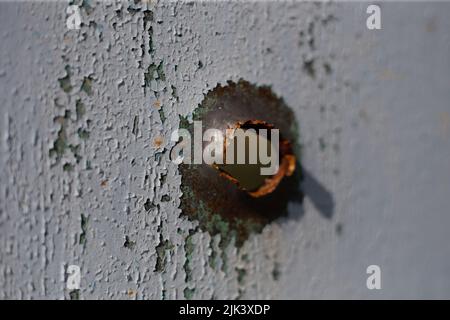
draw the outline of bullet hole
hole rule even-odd
[[[237,157],[238,152],[235,141],[234,146],[234,159],[233,164],[224,163],[216,166],[223,176],[237,185],[240,189],[244,190],[253,197],[260,197],[272,192],[278,185],[284,176],[290,176],[295,169],[295,157],[292,152],[292,147],[289,141],[281,138],[280,145],[280,167],[277,173],[270,177],[261,174],[261,170],[264,166],[258,158],[256,164],[238,164]],[[243,123],[237,123],[232,127],[236,129],[239,128],[245,130],[253,129],[257,135],[260,129],[268,132],[267,137],[258,136],[259,141],[257,142],[258,146],[262,142],[267,144],[267,150],[269,150],[271,142],[270,130],[274,128],[272,125],[260,120],[250,120]],[[249,156],[249,143],[248,139],[246,145],[245,154]],[[230,150],[225,147],[225,154]],[[235,137],[233,140],[238,140]],[[246,158],[247,162],[249,157]]]
[[[273,180],[276,175],[276,181],[266,181],[253,174],[255,168],[220,168],[205,164],[180,164],[179,168],[182,178],[182,186],[181,209],[190,219],[198,221],[201,229],[213,235],[220,234],[219,247],[224,248],[233,240],[237,246],[241,246],[251,233],[258,233],[268,223],[281,216],[286,215],[288,202],[302,202],[303,196],[300,187],[301,170],[299,160],[298,130],[294,115],[281,98],[277,97],[269,87],[258,87],[243,80],[236,83],[230,81],[224,86],[219,85],[206,94],[203,101],[194,112],[192,117],[194,121],[202,121],[203,130],[214,128],[223,131],[233,126],[240,126],[246,128],[264,128],[271,127],[280,129],[280,168],[274,176],[267,176],[266,180]],[[184,118],[180,118],[180,127],[187,129],[193,136],[193,124]],[[266,186],[265,191],[251,195],[252,191],[258,191],[261,186]],[[282,147],[282,140],[286,143],[284,151]],[[256,188],[249,187],[253,183]],[[258,180],[255,184],[252,179]],[[281,159],[285,159],[286,165]],[[244,183],[247,187],[241,187]]]

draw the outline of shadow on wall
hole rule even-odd
[[[302,189],[306,197],[308,197],[319,212],[324,218],[330,219],[333,215],[335,206],[333,197],[331,193],[318,181],[306,170],[302,167],[302,174],[303,178],[302,185]]]

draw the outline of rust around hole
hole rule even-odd
[[[225,86],[218,86],[206,94],[204,100],[193,113],[193,120],[201,120],[204,131],[209,128],[217,128],[224,132],[229,128],[239,127],[248,128],[257,128],[272,127],[280,130],[280,168],[274,176],[267,176],[263,184],[252,190],[244,190],[237,179],[223,168],[204,164],[179,164],[182,182],[181,208],[183,213],[191,219],[199,222],[199,227],[212,235],[221,234],[221,246],[225,246],[234,238],[237,245],[241,246],[251,232],[260,232],[266,224],[287,213],[288,202],[301,202],[304,196],[300,190],[301,170],[299,159],[298,132],[294,114],[285,104],[283,100],[279,98],[267,87],[258,87],[242,80],[236,83],[230,82]],[[180,127],[187,129],[193,134],[193,123],[181,118]]]

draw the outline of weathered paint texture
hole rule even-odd
[[[365,25],[367,3],[231,2],[203,2],[179,3],[150,1],[143,5],[125,1],[103,2],[83,1],[81,30],[66,29],[66,3],[0,3],[0,298],[116,299],[251,298],[450,298],[450,211],[450,8],[450,4],[382,4],[383,30],[370,32]],[[300,128],[303,165],[309,174],[303,182],[304,203],[290,205],[288,216],[269,223],[261,233],[252,234],[239,249],[233,242],[220,248],[220,233],[212,237],[180,212],[181,178],[175,165],[169,161],[170,133],[179,126],[180,116],[189,118],[210,88],[243,78],[258,85],[267,85],[293,109]],[[382,267],[382,290],[366,290],[366,267],[372,263]],[[75,292],[65,288],[67,266],[73,264],[81,267],[81,289]]]

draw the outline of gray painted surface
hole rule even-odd
[[[80,298],[129,299],[240,298],[450,298],[450,32],[450,4],[382,4],[382,31],[368,31],[365,26],[367,4],[355,3],[328,4],[306,3],[152,3],[153,21],[144,24],[144,10],[128,11],[129,4],[122,2],[95,4],[82,8],[83,25],[80,31],[66,30],[66,3],[0,3],[0,151],[0,298],[70,298],[65,282],[66,265],[79,264],[82,274]],[[203,94],[220,83],[241,78],[269,86],[293,108],[300,126],[303,166],[333,195],[333,209],[325,216],[307,196],[302,207],[292,204],[289,216],[269,224],[261,234],[252,235],[240,250],[231,244],[224,253],[218,247],[219,238],[197,231],[186,246],[186,239],[197,224],[184,218],[179,208],[180,178],[174,165],[168,161],[169,135],[179,124],[179,115],[187,115],[202,101]],[[382,267],[382,291],[366,289],[366,268],[373,263]],[[164,75],[145,85],[144,78],[149,66],[161,64]],[[315,185],[307,178],[302,188],[314,198]],[[305,62],[312,62],[313,74],[305,68]]]

